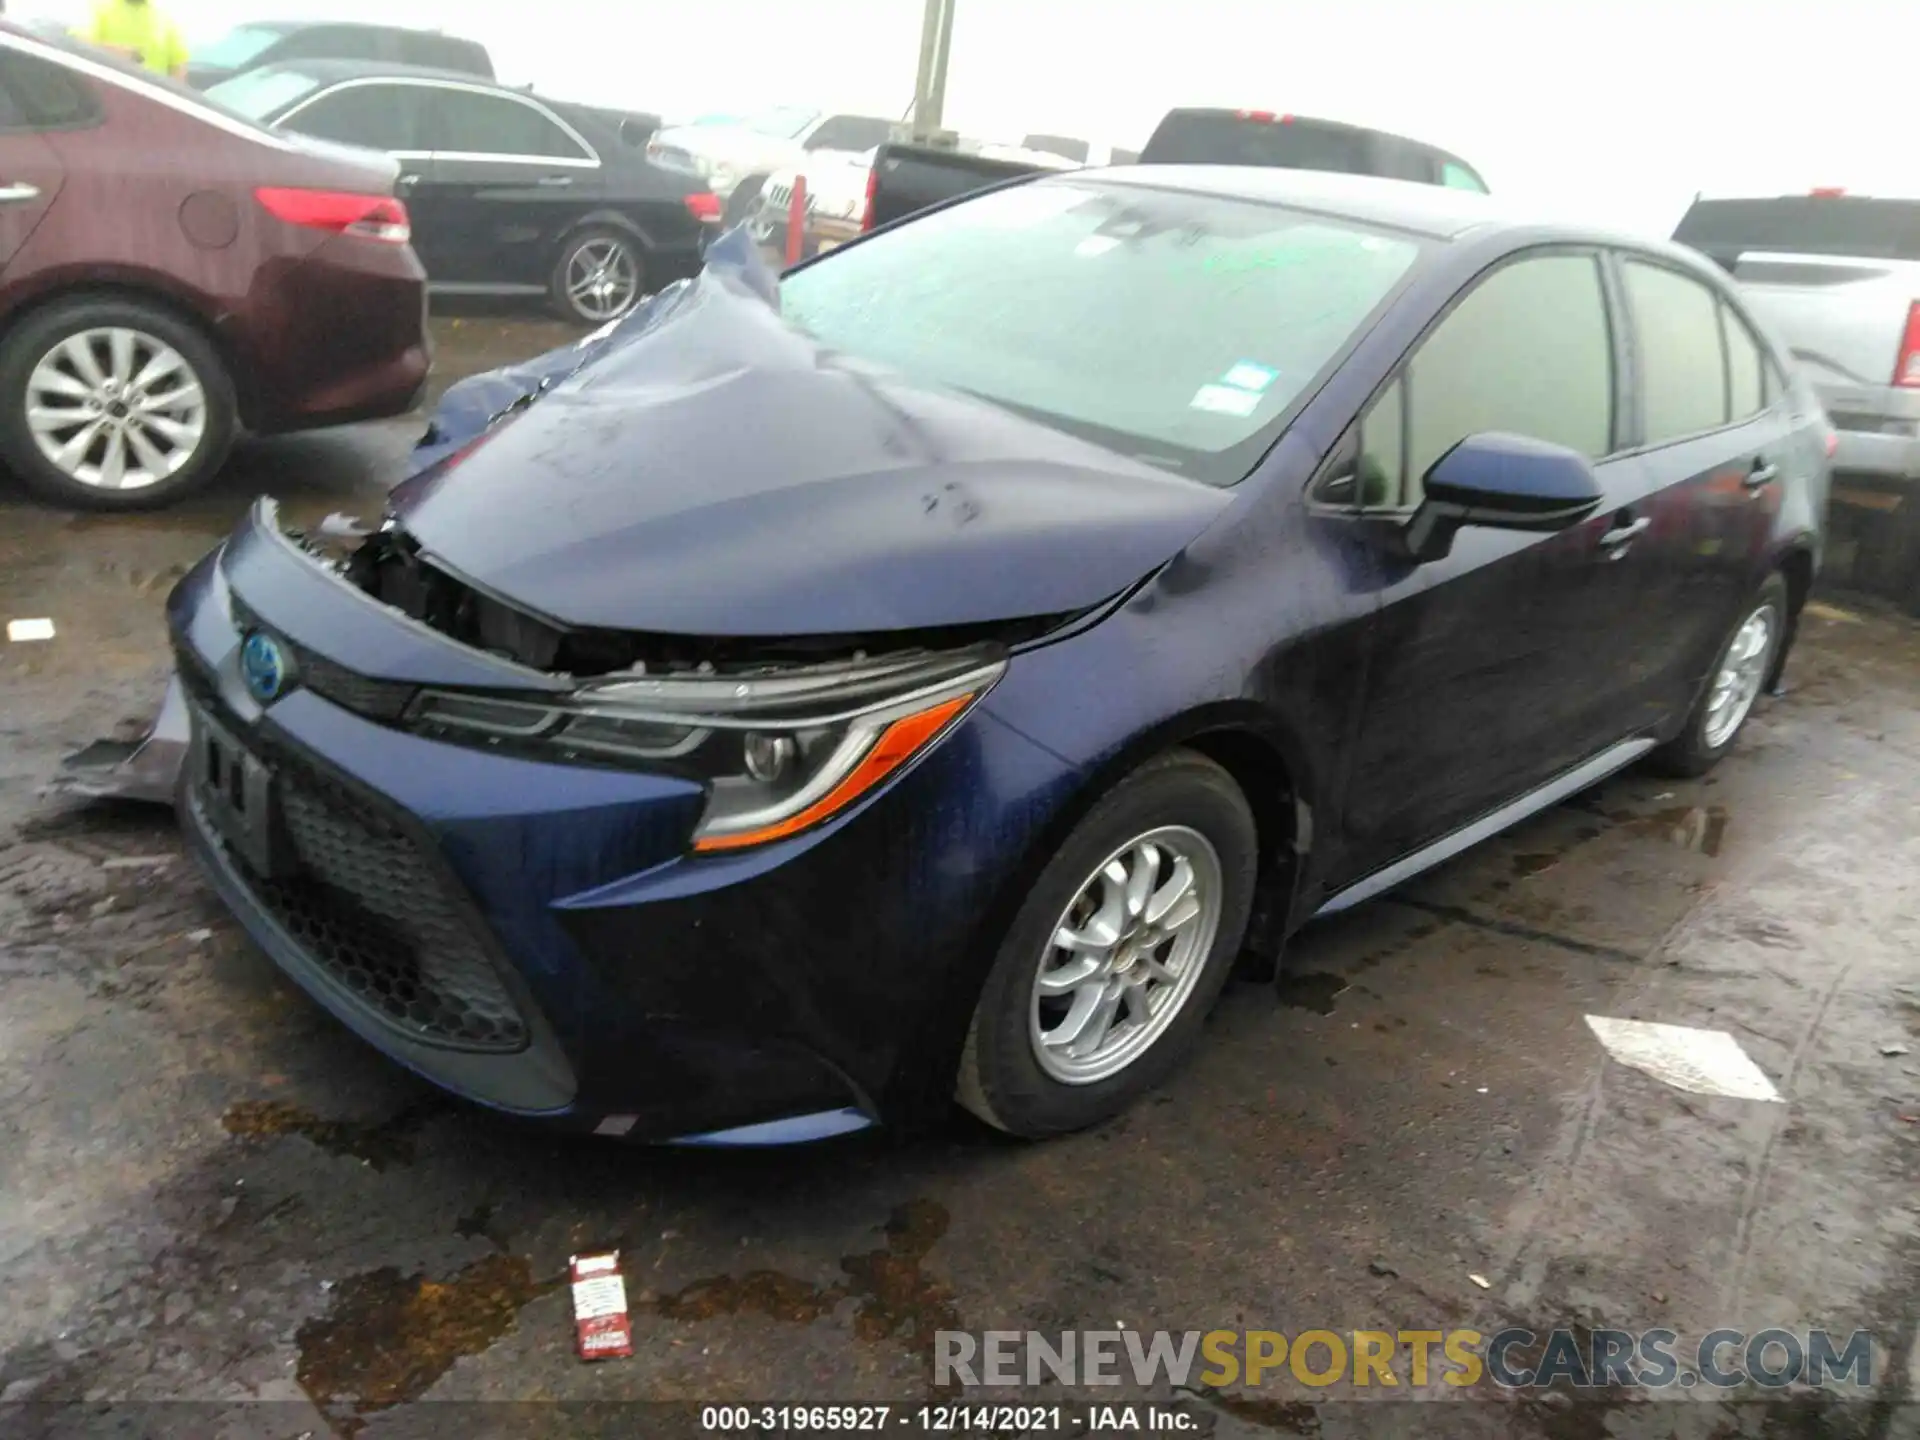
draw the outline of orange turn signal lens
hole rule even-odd
[[[947,724],[970,705],[976,696],[970,692],[890,723],[856,767],[826,795],[803,810],[773,824],[740,833],[711,835],[695,841],[694,851],[704,853],[746,848],[785,838],[833,817],[892,774],[940,734]]]

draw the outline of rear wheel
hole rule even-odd
[[[590,227],[569,237],[562,247],[550,283],[552,301],[563,317],[595,327],[623,317],[635,307],[644,294],[645,266],[640,243],[634,236],[614,227]]]
[[[1254,819],[1237,784],[1218,765],[1192,752],[1176,751],[1132,774],[1097,804],[1047,865],[1015,917],[978,1001],[959,1070],[956,1098],[983,1121],[1015,1135],[1036,1138],[1082,1129],[1116,1115],[1175,1069],[1196,1043],[1202,1024],[1229,977],[1246,932],[1258,863]]]
[[[1777,572],[1769,576],[1744,607],[1716,660],[1711,678],[1680,734],[1653,756],[1656,767],[1673,776],[1690,777],[1706,773],[1732,746],[1773,672],[1788,628],[1789,594],[1785,578]]]
[[[229,453],[237,420],[233,385],[215,349],[197,329],[155,305],[121,297],[75,297],[28,316],[0,345],[0,454],[25,485],[54,503],[88,509],[130,511],[174,502],[212,477]]]

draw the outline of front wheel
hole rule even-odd
[[[1655,767],[1678,778],[1703,775],[1731,748],[1775,666],[1788,628],[1789,598],[1785,578],[1775,571],[1747,602],[1715,661],[1711,678],[1680,734],[1654,754]]]
[[[211,478],[226,458],[234,436],[237,408],[231,381],[214,346],[196,328],[167,311],[139,300],[115,296],[62,300],[24,319],[0,347],[0,455],[27,487],[59,505],[96,510],[136,510],[172,503]]]
[[[1259,853],[1255,823],[1241,790],[1223,769],[1196,753],[1176,750],[1129,776],[1095,806],[1045,867],[1013,921],[980,996],[963,1053],[955,1094],[962,1105],[987,1123],[1016,1136],[1037,1138],[1083,1129],[1117,1114],[1174,1070],[1196,1043],[1201,1026],[1229,976],[1247,930]]]
[[[563,244],[551,280],[551,299],[563,317],[596,327],[622,318],[636,306],[644,294],[645,266],[640,244],[634,236],[613,227],[591,227],[572,236]]]

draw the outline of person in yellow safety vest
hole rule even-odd
[[[184,79],[189,53],[177,25],[150,0],[97,0],[90,25],[82,36],[87,41],[120,54],[148,70],[177,79]]]

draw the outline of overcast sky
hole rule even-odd
[[[1458,0],[1451,4],[1380,0],[958,0],[945,119],[952,128],[993,140],[1042,131],[1137,148],[1165,108],[1187,103],[1297,111],[1392,129],[1455,150],[1482,171],[1493,189],[1554,217],[1602,219],[1629,228],[1668,232],[1696,190],[1779,193],[1828,184],[1920,191],[1912,116],[1920,10],[1911,0],[1823,0],[1820,4],[1709,0]],[[210,40],[238,21],[272,18],[393,19],[470,35],[488,44],[503,79],[567,98],[682,116],[779,102],[902,115],[911,101],[923,0],[428,0],[164,0],[192,42]],[[11,0],[15,16],[83,16],[90,0]]]

